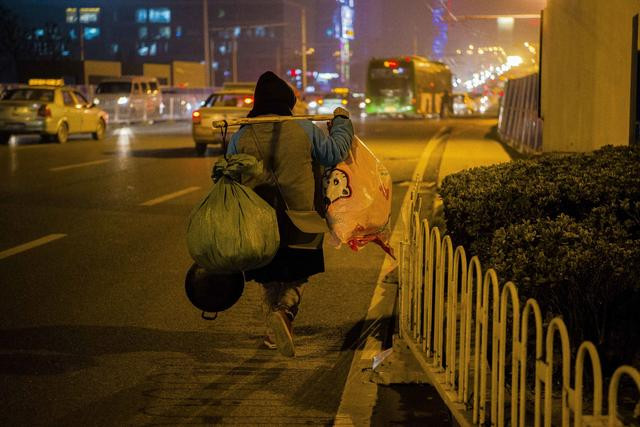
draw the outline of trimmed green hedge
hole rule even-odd
[[[550,156],[465,171],[445,178],[440,192],[443,198],[447,230],[456,244],[461,244],[480,257],[483,265],[494,267],[503,281],[512,280],[518,285],[522,299],[536,297],[544,312],[564,317],[575,344],[586,338],[599,345],[607,362],[618,363],[618,356],[627,362],[639,350],[640,300],[640,149],[609,146],[592,153],[561,156]],[[623,347],[629,352],[622,354],[618,344],[634,342]]]

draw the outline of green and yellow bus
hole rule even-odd
[[[442,98],[447,94],[450,101],[452,93],[452,75],[448,66],[440,62],[431,61],[425,58],[417,56],[409,56],[396,58],[378,59],[372,59],[369,64],[366,85],[365,112],[369,115],[413,116],[418,115],[425,117],[440,114],[442,106]]]

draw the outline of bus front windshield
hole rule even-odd
[[[370,69],[369,79],[370,83],[370,91],[371,95],[384,96],[407,96],[410,90],[410,84],[409,73],[407,69],[401,67],[399,68],[374,68]]]

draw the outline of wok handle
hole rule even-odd
[[[202,311],[201,316],[204,320],[212,321],[217,319],[218,314],[216,311],[213,316],[209,316],[205,314],[208,312]]]

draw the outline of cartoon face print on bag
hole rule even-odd
[[[351,196],[351,189],[349,185],[349,177],[343,170],[333,168],[326,171],[323,176],[324,203],[327,206],[341,198],[347,198]]]

